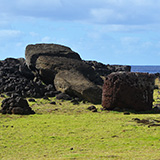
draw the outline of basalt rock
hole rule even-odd
[[[89,106],[87,109],[93,112],[97,112],[97,108],[94,106]]]
[[[104,77],[105,77],[114,72],[123,72],[121,71],[126,72],[130,72],[131,70],[131,66],[125,65],[110,65],[108,64],[106,65],[102,63],[95,61],[84,61],[84,62],[92,67],[99,76]]]
[[[61,94],[56,95],[56,99],[61,100],[72,100],[72,96],[71,98],[68,94],[63,93],[59,93]]]
[[[35,112],[30,108],[28,103],[27,100],[24,99],[20,97],[15,97],[17,98],[10,98],[4,99],[2,102],[2,106],[1,104],[2,110],[1,108],[0,113],[5,114],[16,114],[25,115],[34,114]]]
[[[133,110],[138,111],[144,111],[151,110],[152,108],[153,97],[154,81],[155,76],[152,74],[144,73],[140,73],[128,72],[130,73],[124,72],[120,72],[122,73],[112,73],[108,75],[105,81],[103,86],[102,103],[103,108],[106,109],[112,110],[116,107],[121,108],[119,109],[124,109],[124,108]]]

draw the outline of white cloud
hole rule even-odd
[[[35,32],[30,32],[29,35],[33,36],[31,37],[35,37],[39,36],[39,34]]]
[[[122,13],[117,13],[116,11],[112,9],[102,8],[97,8],[99,9],[95,8],[97,9],[91,9],[91,16],[93,16],[93,21],[95,21],[101,23],[112,23],[114,21],[121,21],[125,20],[125,15],[120,14]]]
[[[24,44],[21,42],[17,42],[16,45],[18,47],[20,47]]]
[[[50,42],[53,40],[48,36],[46,36],[42,38],[41,42],[45,43]]]
[[[61,6],[62,2],[61,4],[61,0],[47,0],[43,1],[35,0],[26,0],[28,1],[24,0],[15,0],[16,7],[17,6],[24,7],[25,5],[26,9],[28,7],[34,7],[41,6],[45,7],[52,6]]]
[[[121,44],[124,45],[138,45],[138,44],[140,40],[140,38],[138,37],[122,37],[121,40]]]
[[[1,3],[0,10],[0,15],[3,14],[8,15],[8,17],[18,17],[22,16],[23,17],[44,18],[61,21],[79,21],[93,23],[113,24],[124,25],[124,24],[139,25],[158,23],[160,23],[159,15],[160,13],[160,1],[156,0],[86,0],[77,1],[73,0],[47,0],[43,1],[35,0],[16,0],[12,1],[8,0],[1,0],[0,3]]]
[[[0,30],[0,38],[12,38],[20,36],[22,33],[21,31],[15,30]]]

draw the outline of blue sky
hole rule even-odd
[[[160,65],[160,0],[82,0],[81,1],[75,0],[12,0],[0,0],[0,59],[2,60],[8,57],[13,57],[17,58],[24,57],[25,53],[25,48],[28,44],[45,43],[54,43],[68,46],[80,54],[81,58],[85,60],[95,60],[107,64],[139,65]]]

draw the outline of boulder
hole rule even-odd
[[[97,108],[94,106],[89,106],[87,109],[93,112],[97,112]]]
[[[60,71],[58,74],[56,74],[54,81],[55,87],[56,89],[62,91],[60,92],[66,93],[72,96],[73,97],[78,97],[82,99],[86,100],[93,103],[101,103],[101,98],[102,92],[101,88],[96,85],[93,83],[82,74],[77,71],[72,69],[72,70],[69,71],[69,70]]]
[[[117,107],[121,109],[129,109],[137,111],[144,111],[151,110],[152,108],[153,96],[154,82],[155,76],[152,74],[144,73],[124,72],[120,72],[118,73],[112,73],[106,77],[106,80],[104,81],[102,97],[102,105],[104,109],[107,109],[112,110]]]
[[[62,93],[60,93],[56,95],[56,99],[61,100],[71,100],[72,99],[68,94]]]
[[[34,114],[35,112],[30,108],[28,103],[27,100],[24,99],[20,97],[15,97],[17,98],[7,98],[2,101],[2,106],[1,104],[2,110],[1,108],[0,113],[5,114],[16,114],[25,115]]]
[[[36,67],[37,59],[42,56],[42,57],[46,56],[51,57],[63,57],[73,59],[81,60],[81,59],[78,53],[77,53],[73,51],[68,47],[62,45],[52,44],[38,44],[34,45],[28,45],[26,48],[25,55],[26,59],[26,63],[32,70],[36,70]]]
[[[81,98],[83,97],[85,99],[91,102],[95,103],[101,103],[101,92],[101,88],[97,86],[102,86],[103,82],[103,81],[99,75],[97,75],[93,68],[89,65],[82,61],[78,53],[77,53],[73,51],[69,48],[64,46],[53,44],[37,44],[35,45],[28,45],[26,48],[25,56],[26,58],[26,62],[29,68],[33,71],[35,75],[41,79],[44,83],[49,84],[53,84],[58,91],[63,91],[61,92],[66,93],[74,97],[77,96]],[[96,95],[100,93],[100,97]]]

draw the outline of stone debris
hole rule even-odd
[[[1,104],[2,110],[1,108],[0,113],[5,114],[17,114],[24,115],[35,114],[35,112],[30,108],[28,103],[27,100],[26,100],[21,97],[18,97],[14,98],[7,98],[2,101],[2,106]]]

